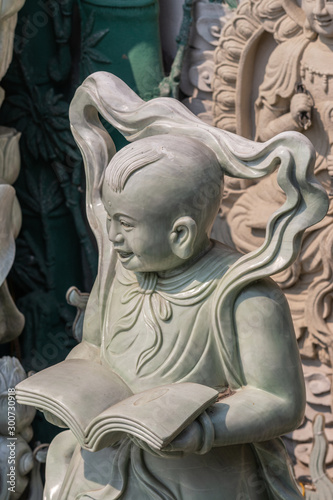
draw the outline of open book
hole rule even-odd
[[[49,412],[60,419],[71,429],[81,446],[90,451],[97,451],[118,441],[122,433],[127,433],[141,439],[154,448],[160,449],[167,445],[191,422],[216,400],[218,392],[212,388],[194,383],[176,383],[153,388],[134,395],[122,379],[108,368],[93,362],[81,359],[70,359],[42,371],[24,380],[16,386],[17,403],[34,406],[43,411]]]

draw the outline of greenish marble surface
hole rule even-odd
[[[313,176],[314,151],[308,140],[296,133],[284,133],[261,145],[204,124],[176,100],[160,98],[145,103],[117,77],[103,72],[91,75],[78,90],[71,105],[70,117],[73,133],[85,160],[87,187],[87,215],[99,247],[98,275],[87,305],[82,341],[68,357],[90,359],[117,373],[135,393],[154,386],[187,381],[196,382],[220,389],[221,398],[207,413],[206,418],[192,422],[167,448],[159,452],[136,439],[124,438],[115,446],[93,453],[81,450],[68,430],[58,436],[51,445],[47,465],[46,500],[91,498],[109,500],[118,498],[217,499],[223,490],[225,499],[250,498],[254,500],[303,498],[289,468],[288,457],[279,436],[301,424],[305,401],[303,377],[290,315],[284,296],[267,276],[282,270],[295,259],[304,230],[322,218],[327,210],[327,196]],[[209,233],[220,203],[224,174],[245,178],[258,178],[279,167],[278,182],[286,194],[286,202],[269,221],[266,242],[255,252],[242,256],[209,239]],[[116,154],[112,141],[99,122],[97,111],[132,143]],[[168,419],[167,413],[151,418]],[[82,401],[82,412],[89,401]]]

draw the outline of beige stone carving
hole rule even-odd
[[[234,11],[226,4],[212,3],[207,0],[200,0],[194,3],[193,19],[194,19],[189,45],[184,62],[182,70],[181,81],[180,87],[183,93],[188,96],[183,102],[191,111],[208,124],[212,124],[212,89],[211,84],[214,71],[214,51],[217,45],[222,29],[226,22],[232,18]]]
[[[24,325],[23,315],[18,311],[8,290],[6,278],[13,263],[15,252],[15,246],[14,241],[21,227],[21,210],[14,190],[11,186],[15,181],[19,173],[20,167],[19,139],[21,135],[11,128],[0,127],[0,218],[1,224],[0,235],[1,239],[0,248],[0,343],[4,343],[14,339],[21,333]],[[17,18],[17,13],[22,7],[26,0],[0,0],[0,81],[5,74],[12,59],[14,34]],[[0,107],[4,98],[4,91],[0,86]]]
[[[276,134],[288,130],[302,131],[316,147],[316,176],[332,196],[333,154],[333,4],[323,0],[303,0],[302,9],[292,1],[250,0],[242,2],[233,19],[223,30],[215,56],[216,69],[213,84],[213,94],[215,125],[246,137],[264,141]],[[326,433],[330,442],[326,463],[329,470],[333,471],[333,422],[331,388],[332,378],[333,300],[333,232],[332,227],[333,205],[331,196],[330,210],[323,221],[307,231],[303,239],[301,254],[293,266],[275,277],[287,296],[303,361],[308,401],[305,421],[301,429],[289,435],[297,462],[297,475],[308,474],[309,455],[311,447],[311,422],[318,411],[326,414]],[[247,253],[261,244],[264,236],[263,230],[269,216],[283,199],[283,194],[276,181],[276,177],[272,176],[255,184],[232,181],[226,185],[225,211],[215,227],[214,236]]]
[[[31,423],[35,414],[35,410],[23,405],[15,405],[15,385],[27,376],[23,368],[17,359],[6,356],[0,359],[0,500],[17,500],[23,496],[28,500],[40,500],[42,496],[42,486],[39,470],[42,451],[37,449],[33,452],[28,444],[31,440],[33,434]],[[22,331],[24,324],[24,317],[17,309],[8,289],[6,278],[12,266],[15,254],[15,239],[21,227],[21,210],[12,185],[16,180],[20,170],[19,133],[14,129],[0,126],[0,344],[8,342],[16,338]],[[0,0],[0,81],[7,70],[12,58],[15,26],[17,21],[17,13],[22,7],[26,0]],[[4,98],[4,91],[0,86],[0,107]]]
[[[0,61],[0,80],[3,78],[9,66],[12,59],[14,35],[17,19],[17,13],[23,6],[26,0],[0,0],[0,52],[1,56]]]
[[[14,241],[21,227],[21,210],[14,189],[11,185],[16,179],[19,172],[20,166],[19,142],[20,134],[13,129],[4,127],[0,127],[0,217],[1,225],[0,234],[1,238],[0,251],[0,343],[8,342],[14,339],[21,333],[24,325],[24,319],[22,314],[18,311],[8,290],[6,279],[8,273],[12,266],[15,253],[15,245]]]

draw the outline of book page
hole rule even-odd
[[[16,388],[17,401],[22,400],[22,404],[29,404],[48,411],[52,413],[54,408],[54,413],[72,429],[71,421],[75,421],[82,434],[91,420],[110,406],[132,395],[131,391],[119,376],[102,365],[84,359],[69,359],[42,371],[22,381]]]
[[[87,438],[86,443],[92,445],[93,450],[103,448],[103,440],[107,443],[107,432],[113,429],[130,433],[136,435],[150,444],[155,443],[155,448],[160,448],[166,445],[211,404],[215,401],[218,395],[217,391],[209,387],[193,383],[175,383],[151,389],[132,396],[106,410],[93,420],[86,430]]]

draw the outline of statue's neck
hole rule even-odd
[[[171,270],[165,271],[161,271],[157,273],[158,277],[165,279],[165,278],[177,276],[177,275],[181,274],[189,269],[209,252],[213,248],[214,244],[213,242],[209,240],[208,243],[206,241],[203,248],[198,250],[195,255],[188,260],[183,264]]]
[[[333,39],[324,35],[319,35],[316,41],[315,41],[317,48],[323,51],[328,52],[333,52]]]

